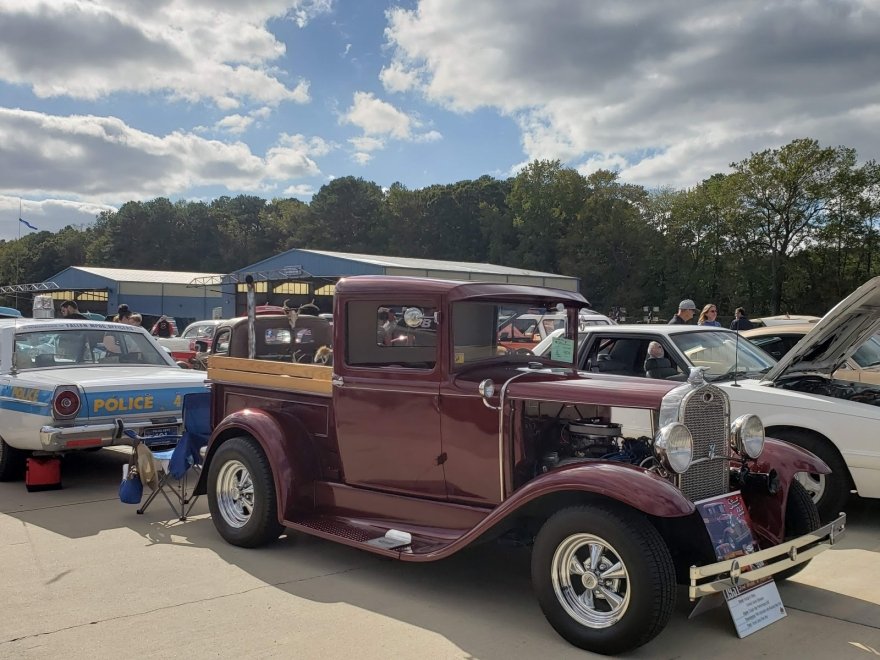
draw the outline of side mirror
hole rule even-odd
[[[195,350],[198,352],[208,352],[208,345],[206,341],[200,340],[195,340]]]

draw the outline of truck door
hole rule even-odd
[[[435,314],[439,301],[418,299],[399,302],[384,300],[353,300],[346,303],[344,354],[335,356],[333,395],[337,438],[345,483],[413,495],[441,498],[446,496],[440,434],[439,383],[440,345]]]

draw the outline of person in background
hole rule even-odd
[[[117,313],[114,317],[112,321],[128,324],[131,316],[131,312],[129,306],[123,303],[119,305]]]
[[[647,351],[647,358],[663,358],[665,355],[664,349],[660,343],[656,341],[651,341],[648,346]]]
[[[168,338],[172,336],[172,330],[171,325],[167,319],[168,316],[162,315],[153,328],[151,332],[152,335],[162,338]]]
[[[735,309],[735,317],[730,326],[731,330],[739,331],[752,329],[754,327],[752,323],[748,318],[745,310],[742,306]]]
[[[85,316],[79,312],[77,303],[72,300],[66,300],[61,303],[60,309],[62,317],[69,319],[75,319],[88,320]]]
[[[128,321],[129,324],[137,327],[141,327],[143,321],[141,313],[132,313]]]
[[[698,325],[703,325],[708,326],[719,327],[722,325],[717,320],[717,306],[712,303],[705,305],[700,314],[698,321]]]
[[[696,306],[693,300],[689,299],[684,299],[679,304],[677,313],[671,318],[668,324],[686,324],[695,316]]]

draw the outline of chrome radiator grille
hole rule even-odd
[[[721,389],[711,385],[706,385],[696,390],[685,398],[681,412],[681,420],[691,432],[694,443],[693,461],[708,458],[716,459],[692,465],[679,479],[679,487],[692,502],[730,492],[729,459],[731,451],[729,444],[729,406],[727,397]]]

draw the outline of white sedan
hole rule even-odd
[[[764,422],[767,435],[797,444],[822,458],[832,470],[832,475],[799,473],[799,480],[811,493],[824,520],[841,512],[851,489],[863,497],[880,498],[880,396],[879,386],[833,379],[834,372],[880,329],[880,277],[868,282],[829,312],[779,363],[733,331],[715,327],[680,325],[624,325],[590,328],[580,333],[581,343],[576,357],[581,370],[626,376],[684,380],[691,367],[704,367],[706,379],[722,387],[730,398],[732,417],[747,413],[757,414]],[[535,352],[552,351],[553,339]],[[648,354],[651,341],[659,344],[653,348],[658,358]]]
[[[180,430],[182,401],[186,393],[205,391],[205,373],[179,369],[168,353],[160,349],[144,329],[117,323],[53,319],[0,319],[0,481],[16,478],[21,472],[24,460],[29,453],[56,454],[131,442],[121,437],[115,420],[121,419],[125,426],[144,435],[176,435]]]
[[[204,320],[194,322],[188,325],[180,336],[167,338],[154,338],[162,347],[169,351],[174,359],[187,361],[194,357],[198,351],[196,344],[197,340],[205,341],[209,347],[217,327],[223,320]]]

